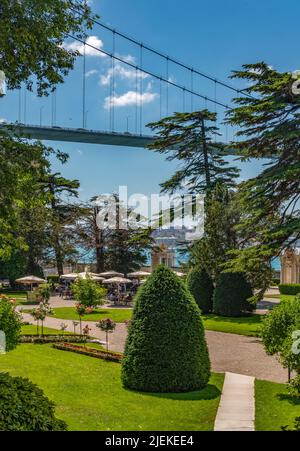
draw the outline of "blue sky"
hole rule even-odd
[[[93,10],[99,13],[102,21],[137,39],[206,73],[225,81],[232,70],[239,68],[242,64],[265,60],[275,68],[282,71],[299,69],[299,28],[300,4],[298,0],[217,0],[213,1],[199,0],[188,0],[184,2],[164,0],[92,0]],[[97,194],[116,191],[119,185],[127,185],[130,193],[138,192],[146,194],[159,192],[159,184],[173,173],[176,165],[165,162],[163,157],[146,150],[77,144],[53,143],[70,154],[70,161],[63,168],[53,161],[53,170],[62,172],[64,176],[79,179],[81,183],[80,196],[84,201]],[[86,78],[87,95],[85,116],[88,128],[108,130],[111,126],[109,105],[111,60],[97,53],[86,57]],[[39,99],[33,94],[25,94],[24,89],[21,93],[21,108],[19,112],[19,92],[9,92],[6,98],[0,102],[0,118],[11,121],[19,120],[19,113],[21,122],[50,125],[52,121],[52,99]],[[81,91],[83,75],[82,57],[80,58],[73,73],[66,79],[66,83],[58,89],[56,97],[56,124],[72,127],[82,127],[82,100]],[[122,64],[115,67],[115,130],[126,131],[135,132],[136,122],[134,99],[136,72]],[[163,112],[166,112],[166,91],[164,87],[160,98],[160,83],[150,77],[138,75],[143,83],[143,120],[144,124],[159,118],[161,103]],[[140,54],[138,48],[116,38],[116,53],[130,61],[138,63]],[[110,52],[112,48],[111,35],[96,27],[91,33],[93,43]],[[143,58],[144,66],[163,76],[166,72],[165,62],[145,54]],[[170,87],[169,94],[169,112],[183,109],[183,95]],[[168,75],[178,83],[189,87],[190,76],[170,66]],[[195,89],[205,95],[214,96],[214,86],[199,78],[194,81]],[[243,166],[242,178],[252,177],[261,166],[255,162]],[[222,101],[229,101],[229,94],[220,88],[216,96]],[[194,108],[201,108],[205,106],[203,101],[194,100]],[[191,100],[187,95],[185,101],[186,109],[190,108]],[[240,88],[238,82],[229,82]],[[142,131],[149,134],[143,125]]]

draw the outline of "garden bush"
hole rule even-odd
[[[158,266],[138,292],[136,299],[132,320],[129,326],[122,368],[122,380],[124,387],[147,392],[185,392],[201,389],[207,385],[210,375],[210,362],[204,334],[204,329],[199,308],[184,282],[179,279],[172,271],[164,266]]]
[[[0,331],[5,332],[6,344],[6,352],[13,350],[17,346],[19,339],[21,331],[22,322],[20,314],[16,310],[15,306],[9,298],[3,295],[0,295]]]
[[[101,287],[98,283],[94,281],[90,278],[83,279],[80,276],[72,286],[72,291],[75,299],[79,303],[85,307],[96,307],[103,304],[107,292],[105,288]]]
[[[252,312],[255,310],[255,303],[248,301],[253,295],[253,291],[250,284],[246,279],[244,273],[238,272],[222,272],[218,279],[214,294],[213,301],[214,312],[218,315],[232,317],[239,317]]]
[[[27,379],[16,377],[12,377],[6,373],[0,373],[0,431],[63,431],[67,430],[67,426],[65,422],[56,418],[54,412],[54,403],[49,400],[43,393],[43,391]]]
[[[272,310],[264,319],[262,329],[262,337],[264,346],[267,353],[271,355],[275,355],[284,368],[288,368],[290,372],[295,372],[296,376],[291,382],[289,388],[290,392],[295,396],[300,397],[300,356],[299,352],[300,348],[300,336],[299,332],[300,328],[300,296],[298,295],[295,299],[280,303],[277,307]]]
[[[280,284],[279,287],[280,294],[285,295],[295,295],[300,294],[300,284]]]
[[[208,313],[212,311],[213,307],[213,298],[214,286],[211,278],[205,269],[202,269],[198,267],[194,267],[189,273],[187,277],[187,285],[190,291],[194,297],[199,307],[203,313]]]

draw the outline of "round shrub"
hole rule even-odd
[[[190,271],[187,277],[187,284],[188,288],[194,297],[199,307],[203,313],[208,313],[212,311],[213,307],[213,298],[214,286],[211,278],[205,269],[195,267],[195,268]]]
[[[7,296],[0,295],[0,331],[5,332],[6,344],[6,352],[13,350],[17,346],[19,339],[21,331],[21,327],[22,323],[20,314],[16,311],[15,306],[11,300]]]
[[[12,377],[6,373],[0,373],[0,431],[63,431],[67,430],[67,426],[65,422],[56,418],[54,414],[54,404],[44,396],[43,391],[27,379],[16,377]]]
[[[253,291],[250,284],[246,279],[244,273],[238,272],[224,272],[219,276],[214,294],[213,301],[214,311],[217,315],[232,317],[240,317],[255,310],[256,304],[247,300],[253,296]]]
[[[169,269],[164,266],[159,266],[140,289],[137,295],[132,321],[129,326],[122,368],[122,381],[125,388],[149,392],[186,392],[201,389],[207,385],[210,375],[210,362],[204,334],[204,329],[199,308],[185,284]]]

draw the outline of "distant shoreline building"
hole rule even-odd
[[[287,283],[289,284],[300,283],[300,242],[298,241],[294,246],[285,250],[282,254],[280,258],[281,264],[281,283]]]

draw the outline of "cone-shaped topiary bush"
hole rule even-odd
[[[137,390],[151,392],[185,392],[200,389],[207,385],[210,375],[210,362],[204,334],[204,329],[199,308],[186,286],[171,270],[163,266],[159,266],[140,289],[137,295],[132,321],[129,328],[122,368],[122,380],[125,387]]]
[[[214,286],[211,278],[205,269],[201,269],[200,267],[194,267],[189,273],[187,277],[187,285],[190,291],[194,297],[199,307],[203,313],[208,313],[212,311],[213,307],[213,298]]]
[[[238,272],[224,272],[219,276],[213,298],[214,308],[214,312],[222,316],[226,316],[239,317],[251,312],[256,308],[255,303],[250,302],[247,300],[253,296],[253,291],[250,284],[246,279],[244,273]]]

